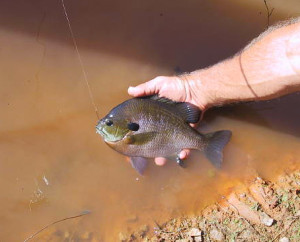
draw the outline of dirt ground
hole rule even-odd
[[[127,235],[120,233],[119,237],[120,241],[178,241],[182,242],[203,241],[278,241],[282,242],[295,241],[300,241],[300,170],[293,170],[279,177],[277,182],[270,182],[258,177],[248,186],[233,192],[218,202],[204,209],[199,216],[175,218],[154,228],[154,235],[148,232],[149,228],[145,225],[139,230],[133,233]]]

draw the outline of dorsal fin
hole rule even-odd
[[[185,119],[186,122],[191,123],[196,123],[198,122],[200,118],[201,110],[196,106],[190,103],[186,103],[182,102],[176,104],[176,107],[178,107],[179,112],[182,114]]]
[[[153,95],[149,96],[139,97],[141,99],[150,99],[156,101],[157,101],[168,104],[177,104],[182,102],[176,102],[170,99],[164,97],[160,97],[157,95]]]
[[[199,120],[200,119],[201,111],[198,107],[190,103],[184,102],[176,102],[164,97],[160,97],[157,95],[152,95],[154,96],[150,96],[140,97],[143,99],[150,99],[164,103],[176,106],[176,110],[183,116],[185,121],[188,123],[197,123]]]

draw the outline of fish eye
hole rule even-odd
[[[106,120],[105,123],[107,126],[112,126],[113,125],[113,121],[111,120]]]
[[[128,129],[134,131],[138,131],[139,129],[139,124],[135,123],[130,123],[126,126],[128,126]]]

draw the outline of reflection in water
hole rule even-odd
[[[197,213],[206,205],[213,202],[232,188],[257,173],[268,179],[272,179],[293,162],[299,162],[299,114],[294,113],[294,105],[300,102],[297,95],[266,103],[235,106],[209,112],[200,129],[205,132],[221,129],[232,129],[234,137],[226,149],[224,169],[217,173],[201,153],[195,152],[187,162],[188,169],[182,169],[172,162],[163,167],[150,166],[144,177],[138,176],[123,157],[106,146],[95,132],[96,117],[91,107],[88,95],[60,5],[54,1],[33,1],[19,4],[2,1],[0,35],[2,46],[0,104],[1,115],[0,136],[0,180],[1,224],[0,237],[6,241],[20,241],[47,224],[61,218],[78,214],[85,210],[91,210],[92,214],[82,218],[67,221],[47,230],[44,234],[55,232],[57,236],[65,236],[66,230],[71,234],[83,234],[89,230],[98,238],[114,241],[119,231],[136,228],[144,224],[154,225],[154,221],[160,223],[173,216]],[[258,4],[240,5],[231,0],[228,6],[218,5],[216,1],[190,1],[190,5],[182,6],[182,1],[173,1],[165,5],[149,2],[136,8],[126,4],[73,1],[67,3],[82,56],[101,116],[106,114],[115,105],[128,98],[126,91],[127,87],[161,74],[168,75],[179,69],[185,71],[210,64],[232,54],[263,30],[265,23],[264,18],[260,12],[265,10]],[[283,18],[285,13],[275,8],[274,17]]]

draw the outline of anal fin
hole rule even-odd
[[[130,162],[133,168],[141,175],[143,175],[144,172],[147,166],[148,161],[147,160],[146,158],[142,157],[130,157]]]

